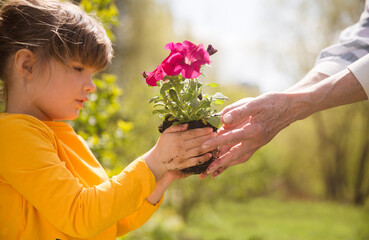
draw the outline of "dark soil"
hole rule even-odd
[[[196,166],[194,166],[187,168],[181,170],[181,172],[188,174],[198,174],[203,173],[214,160],[215,159],[214,155],[215,156],[218,150],[216,149],[210,152],[213,156],[206,162]],[[194,121],[188,122],[188,129],[192,129],[208,127],[212,127],[214,132],[216,132],[217,128],[207,123],[206,124],[201,120],[196,120],[198,121]],[[168,128],[176,121],[172,121],[164,120],[162,124],[157,128],[159,128],[159,132],[162,133]]]

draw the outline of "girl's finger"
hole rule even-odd
[[[190,158],[178,165],[179,168],[180,166],[180,169],[184,169],[190,167],[199,165],[206,162],[207,161],[212,157],[212,154],[210,153],[208,153],[201,156]]]
[[[207,128],[203,128],[191,129],[180,134],[184,134],[183,135],[184,140],[191,140],[195,138],[201,137],[202,136],[207,135],[213,132],[213,129],[209,127],[205,127]]]
[[[188,124],[179,124],[175,126],[172,126],[168,128],[164,131],[164,133],[179,132],[181,132],[187,130],[188,126]]]
[[[189,150],[196,147],[200,147],[205,141],[215,137],[216,135],[217,137],[217,133],[213,132],[210,133],[206,135],[201,136],[197,138],[193,138],[195,139],[185,141],[184,146],[183,144],[184,149]]]
[[[190,149],[185,152],[186,156],[191,157],[202,155],[205,153],[209,152],[213,150],[214,150],[214,148],[212,149],[205,149],[201,147],[197,147]]]

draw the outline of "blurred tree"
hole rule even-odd
[[[357,204],[363,204],[368,196],[369,186],[367,183],[369,176],[369,152],[368,154],[369,143],[368,139],[369,121],[368,107],[366,103],[361,103],[353,106],[347,106],[317,114],[312,117],[315,124],[316,131],[318,138],[318,157],[325,186],[326,195],[332,199],[340,200],[344,199],[352,201]]]
[[[102,23],[104,26],[110,39],[114,42],[115,38],[114,34],[112,32],[112,28],[118,24],[118,10],[117,8],[114,0],[80,0],[75,2],[80,3],[80,4],[86,12],[92,13],[96,15]]]
[[[353,198],[354,203],[359,204],[364,204],[369,197],[369,134],[368,136],[369,130],[369,110],[367,104],[361,104],[359,107],[361,112],[366,112],[363,114],[362,125],[361,124],[362,130],[358,132],[361,136],[360,141],[361,139],[361,146],[360,151],[357,157],[356,174],[353,175],[357,177],[354,179]]]

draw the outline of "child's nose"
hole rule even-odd
[[[93,77],[89,77],[85,85],[84,86],[84,91],[88,93],[94,92],[96,90],[96,86],[93,81],[92,78]]]

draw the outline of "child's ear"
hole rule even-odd
[[[22,78],[29,80],[32,75],[36,61],[36,57],[34,53],[27,49],[21,49],[20,51],[19,49],[15,55],[14,61],[17,71]]]

